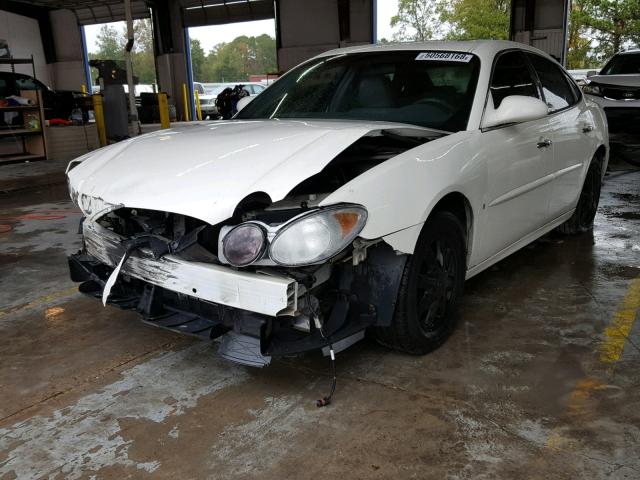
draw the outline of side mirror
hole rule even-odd
[[[593,76],[598,74],[598,72],[594,70],[591,70],[586,73],[586,78],[589,78]]]
[[[515,95],[504,98],[498,108],[494,110],[492,98],[490,98],[482,127],[485,128],[514,123],[519,123],[539,119],[545,117],[548,113],[548,106],[542,101],[536,98],[526,96]]]
[[[238,100],[236,107],[237,112],[239,112],[247,105],[252,101],[254,97],[250,96],[246,96]]]

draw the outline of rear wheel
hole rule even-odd
[[[602,178],[602,167],[598,157],[594,157],[589,167],[575,212],[568,220],[557,228],[560,233],[567,234],[575,234],[584,232],[592,229],[599,202]]]
[[[389,327],[380,327],[375,330],[376,339],[383,345],[412,354],[425,354],[441,345],[451,334],[455,326],[457,304],[462,293],[466,269],[466,253],[464,228],[456,216],[449,212],[444,211],[433,214],[425,224],[417,243],[415,253],[408,259],[402,278],[393,321]]]

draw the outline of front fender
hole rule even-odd
[[[434,207],[446,194],[453,192],[462,193],[473,206],[481,204],[485,176],[473,148],[480,131],[463,131],[442,138],[405,152],[367,171],[331,194],[322,202],[322,206],[342,202],[357,203],[365,206],[368,211],[368,221],[360,236],[366,239],[383,238],[397,250],[406,253],[413,253],[420,230]]]

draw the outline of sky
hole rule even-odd
[[[190,37],[200,40],[202,46],[207,53],[215,45],[222,42],[230,42],[239,35],[256,36],[265,33],[275,38],[275,22],[271,20],[264,20],[260,21],[246,22],[235,24],[189,28]],[[397,13],[397,0],[377,0],[377,39],[385,38],[391,39],[393,31],[389,25],[391,17]],[[93,25],[85,27],[87,46],[88,52],[96,52],[97,35],[101,25]],[[119,29],[123,28],[125,22],[115,22],[114,26]]]

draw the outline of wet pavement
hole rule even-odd
[[[76,232],[79,215],[60,186],[0,196],[0,468],[0,479],[61,478],[150,478],[219,479],[347,478],[640,479],[640,319],[640,171],[622,170],[608,175],[594,233],[573,237],[549,235],[467,282],[457,330],[443,347],[424,358],[402,355],[365,341],[338,355],[338,389],[333,405],[317,410],[315,400],[326,394],[330,384],[328,361],[316,354],[276,361],[261,371],[227,363],[215,356],[216,346],[145,325],[133,313],[107,308],[78,294],[68,279],[65,256],[80,246]]]

